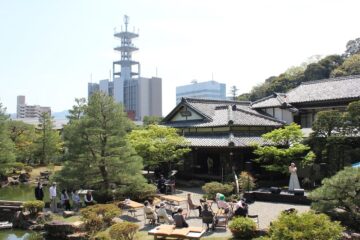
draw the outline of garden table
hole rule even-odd
[[[168,239],[166,238],[175,239],[200,239],[204,235],[205,231],[202,227],[198,227],[178,228],[174,228],[174,225],[159,225],[161,226],[156,227],[148,232],[149,235],[153,235],[155,240],[159,237],[163,239]]]
[[[144,208],[144,205],[135,201],[131,200],[124,200],[126,201],[122,201],[119,203],[120,207],[125,209],[135,217],[136,210],[142,208]]]
[[[173,203],[176,203],[177,206],[181,206],[179,205],[183,202],[187,202],[187,199],[185,198],[180,197],[171,195],[163,195],[165,196],[160,196],[160,199],[165,201],[170,202],[170,209],[171,207],[171,206],[176,205]]]

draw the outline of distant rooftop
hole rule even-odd
[[[256,101],[251,104],[252,108],[257,108],[276,107],[281,106],[285,104],[297,104],[312,102],[317,102],[337,100],[356,99],[360,99],[360,75],[352,75],[354,76],[341,77],[311,81],[302,83],[297,87],[291,90],[286,93],[275,93],[272,95],[261,99]]]

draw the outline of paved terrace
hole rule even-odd
[[[282,211],[291,208],[295,208],[299,212],[305,212],[309,210],[310,206],[289,204],[277,203],[261,202],[257,201],[254,203],[249,205],[249,214],[253,215],[255,214],[259,215],[259,222],[260,228],[268,228],[271,221],[275,220]],[[140,224],[140,231],[147,231],[155,227],[148,224],[144,226],[144,222],[143,209],[138,209],[135,218],[125,212],[123,214],[121,217],[122,220],[131,221]],[[202,198],[203,193],[200,188],[184,188],[180,189],[177,189],[177,193],[174,195],[185,198],[187,197],[187,193],[191,193],[194,204],[200,204],[199,200]],[[187,218],[186,220],[190,226],[194,226],[198,227],[202,226],[202,220],[198,216],[197,210],[191,212],[191,217]],[[214,238],[219,237],[224,237],[231,236],[231,233],[228,228],[227,231],[219,228],[214,232],[209,232],[204,235]],[[212,209],[217,212],[217,206],[213,203]],[[187,209],[185,203],[182,204],[183,209]]]

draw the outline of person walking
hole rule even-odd
[[[38,182],[37,186],[34,191],[35,192],[35,196],[36,200],[38,200],[43,201],[44,195],[44,194],[41,182]]]
[[[57,198],[56,182],[53,182],[51,187],[49,188],[49,192],[50,202],[51,200],[50,205],[50,207],[52,212],[55,213],[57,212],[57,207],[56,196]]]

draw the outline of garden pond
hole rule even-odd
[[[0,188],[0,200],[19,201],[26,201],[35,200],[34,194],[34,190],[35,186],[30,184],[21,184],[19,185],[13,186],[9,186],[2,188]],[[29,231],[19,230],[11,229],[13,230],[0,230],[0,240],[26,240],[26,239],[29,235]],[[43,200],[47,201],[49,199],[48,196],[48,188],[44,186],[44,191],[45,199]]]

